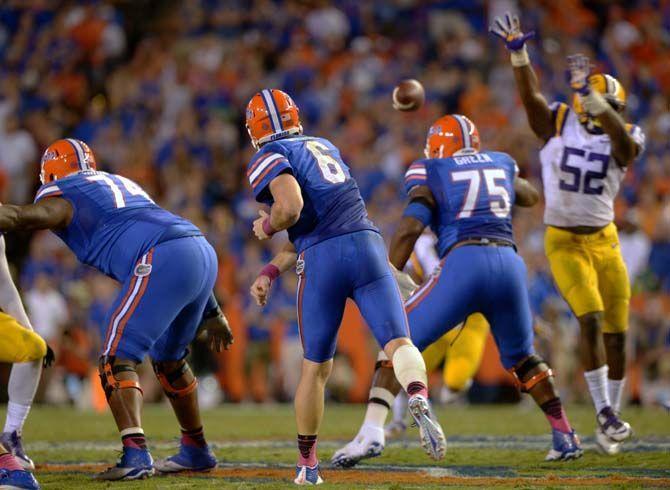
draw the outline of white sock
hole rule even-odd
[[[599,368],[591,371],[584,372],[584,376],[586,381],[597,412],[598,413],[605,407],[611,406],[608,390],[608,381],[607,377],[608,369],[608,365],[604,365]]]
[[[425,362],[418,349],[413,344],[403,344],[394,351],[392,362],[396,378],[406,392],[411,383],[417,382],[422,383],[424,387],[427,387],[427,376]]]
[[[4,432],[22,431],[23,426],[28,415],[40,378],[42,367],[42,360],[31,362],[13,364],[11,371],[8,384],[8,397],[9,399]]]
[[[408,399],[406,393],[401,391],[396,397],[393,403],[392,410],[393,408],[393,421],[396,422],[404,423],[405,417],[407,416],[408,404]]]
[[[7,406],[6,423],[5,421],[4,432],[12,432],[16,431],[20,433],[22,429],[31,407],[30,405],[21,405],[10,401]]]
[[[381,387],[372,387],[369,396],[369,400],[376,400],[374,401],[369,401],[367,407],[364,423],[366,425],[371,425],[376,427],[383,428],[391,405],[393,403],[394,397],[390,391]]]
[[[608,379],[608,393],[612,408],[616,413],[620,412],[621,402],[625,384],[625,378],[618,380]]]

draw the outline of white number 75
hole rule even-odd
[[[510,212],[510,197],[508,192],[505,187],[496,183],[497,180],[504,180],[507,178],[504,169],[485,169],[481,170],[473,170],[455,171],[450,174],[453,182],[465,181],[469,182],[464,203],[461,210],[457,216],[458,219],[471,217],[476,206],[480,194],[481,180],[481,175],[483,174],[489,198],[489,203],[490,211],[496,216],[500,218],[504,218],[508,216]],[[495,200],[490,198],[498,198]]]

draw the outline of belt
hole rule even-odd
[[[512,242],[507,240],[494,238],[470,238],[459,242],[452,246],[450,250],[451,251],[463,246],[481,246],[504,247],[512,247],[516,252],[516,245]]]

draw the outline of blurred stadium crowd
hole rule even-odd
[[[388,240],[404,206],[400,177],[413,159],[421,157],[427,128],[441,113],[458,112],[468,115],[479,127],[484,147],[509,152],[517,159],[523,174],[539,185],[538,141],[530,131],[516,93],[507,54],[486,31],[490,18],[508,9],[521,11],[524,25],[536,28],[539,37],[530,44],[531,57],[548,100],[566,100],[569,91],[564,81],[565,55],[576,52],[588,53],[600,69],[617,77],[628,91],[628,118],[642,126],[647,135],[647,151],[628,173],[616,207],[622,247],[634,288],[630,335],[630,399],[651,404],[670,397],[670,1],[664,0],[613,2],[569,0],[562,1],[404,0],[278,1],[268,0],[108,1],[6,0],[0,7],[0,200],[27,203],[37,187],[40,154],[51,141],[66,136],[87,140],[103,168],[136,180],[161,204],[199,224],[216,248],[221,262],[217,292],[237,333],[235,349],[215,359],[194,345],[194,361],[200,373],[216,373],[205,381],[212,404],[218,400],[218,380],[227,399],[282,400],[292,396],[301,354],[295,318],[293,277],[283,280],[273,294],[268,314],[251,304],[246,290],[272,251],[252,239],[250,223],[258,212],[243,174],[253,152],[243,125],[244,108],[251,95],[262,87],[279,87],[291,94],[300,108],[306,133],[326,136],[340,147],[361,188],[373,218]],[[41,398],[53,402],[81,401],[97,357],[98,336],[116,289],[115,283],[81,267],[54,235],[40,233],[8,237],[10,254],[35,327],[59,352],[59,368],[46,375]],[[575,352],[577,326],[554,289],[543,252],[542,206],[517,214],[517,241],[529,267],[531,293],[540,345],[556,369],[565,399],[581,399]],[[367,392],[373,347],[354,310],[349,312],[341,335],[340,356],[350,361],[337,363],[331,396],[359,401]],[[418,78],[426,86],[428,103],[418,113],[397,113],[390,106],[392,86],[405,77]],[[479,377],[480,383],[505,383],[504,374]]]

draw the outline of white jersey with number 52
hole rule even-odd
[[[562,227],[588,226],[599,227],[609,224],[614,218],[614,201],[627,170],[619,166],[611,155],[611,141],[607,134],[591,134],[582,126],[573,110],[563,103],[553,103],[552,108],[556,125],[556,133],[545,145],[540,152],[544,190],[546,205],[544,217],[545,224]],[[639,154],[644,150],[644,135],[637,125],[626,124],[627,129],[640,148]]]

